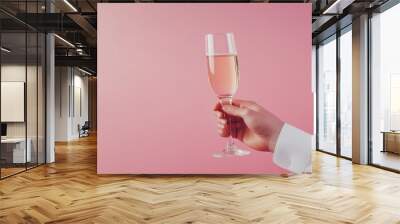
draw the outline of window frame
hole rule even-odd
[[[340,114],[341,110],[340,105],[341,101],[340,97],[341,93],[340,87],[341,81],[340,53],[340,37],[348,32],[352,32],[352,23],[350,23],[345,26],[326,38],[319,41],[316,45],[315,58],[316,56],[316,73],[315,71],[316,79],[316,139],[316,150],[331,155],[349,160],[353,158],[342,155],[341,150],[341,121]],[[320,90],[319,85],[319,80],[320,76],[319,71],[319,60],[320,58],[318,49],[322,43],[326,43],[330,41],[335,41],[336,41],[336,86],[336,152],[334,153],[325,150],[320,148],[319,137],[319,114],[320,110],[319,105]]]

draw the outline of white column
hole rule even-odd
[[[46,163],[51,163],[55,161],[55,147],[54,143],[55,125],[55,49],[54,34],[47,34],[46,39],[46,45],[47,50],[46,55],[47,64],[46,79],[46,84],[47,88],[46,95],[46,104],[47,102],[46,115],[47,115],[46,120]]]
[[[368,164],[368,15],[362,15],[354,19],[353,18],[352,31],[352,65],[353,73],[352,82],[352,94],[353,96],[352,105],[352,159],[354,163],[363,164]]]
[[[54,142],[55,128],[55,43],[54,34],[50,33],[46,35],[46,163],[51,163],[55,162],[55,146]],[[54,6],[51,1],[46,1],[46,12],[54,12]]]

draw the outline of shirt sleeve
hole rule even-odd
[[[278,137],[273,155],[273,162],[277,165],[285,169],[297,174],[305,172],[311,173],[311,159],[312,139],[311,135],[305,132],[286,123],[285,123]]]

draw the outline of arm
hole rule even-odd
[[[273,153],[273,160],[275,164],[294,173],[310,172],[311,164],[311,135],[286,123],[285,123],[280,133],[276,142],[275,149]]]
[[[223,137],[227,137],[231,135],[253,149],[261,151],[269,151],[273,153],[273,160],[275,164],[294,173],[309,172],[311,167],[311,135],[282,121],[275,115],[256,103],[251,101],[235,100],[232,105],[225,105],[222,107],[218,103],[214,109],[217,117],[217,125],[219,134]],[[231,118],[232,122],[230,125],[227,121],[227,115]],[[229,130],[233,130],[232,134]]]

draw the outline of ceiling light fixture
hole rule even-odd
[[[79,48],[77,48],[76,51],[78,55],[84,55],[83,49]]]
[[[85,70],[78,67],[78,71],[79,70],[84,73],[90,76],[94,75],[93,74]]]
[[[65,4],[67,4],[74,12],[78,12],[78,10],[67,0],[63,0]]]
[[[75,45],[65,39],[60,36],[56,34],[53,35],[68,45],[73,48],[75,48]]]
[[[4,47],[1,47],[1,51],[3,51],[7,53],[10,53],[12,51]]]

